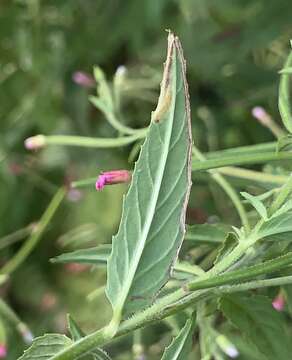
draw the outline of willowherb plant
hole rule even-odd
[[[111,359],[101,348],[122,335],[133,333],[146,326],[181,314],[185,322],[163,354],[161,359],[166,360],[196,358],[213,359],[235,358],[239,356],[243,359],[289,359],[292,350],[284,320],[277,310],[283,310],[284,299],[291,301],[290,288],[284,286],[292,283],[291,267],[292,261],[291,242],[292,222],[292,177],[287,169],[278,174],[255,171],[237,167],[246,164],[257,164],[292,159],[291,147],[291,137],[273,123],[273,119],[262,109],[257,109],[253,112],[255,117],[264,116],[269,120],[265,123],[280,139],[276,142],[231,149],[203,154],[192,144],[190,107],[185,62],[181,45],[177,37],[169,32],[167,55],[157,108],[152,114],[149,129],[136,130],[122,124],[118,117],[112,91],[99,68],[95,68],[95,78],[98,88],[98,96],[90,99],[103,113],[108,121],[122,135],[116,139],[108,139],[39,135],[25,141],[28,148],[39,148],[48,144],[100,147],[118,147],[145,138],[132,174],[124,170],[115,170],[101,174],[96,183],[98,191],[108,184],[130,182],[129,190],[124,198],[122,215],[118,232],[113,238],[112,244],[68,253],[55,258],[53,262],[75,262],[107,266],[106,294],[113,311],[112,319],[106,327],[86,336],[72,318],[68,316],[69,337],[58,334],[48,334],[35,339],[31,347],[21,356],[21,360],[35,359],[68,360],[86,357],[93,359]],[[190,226],[185,229],[186,212],[191,186],[191,176],[204,170],[225,192],[232,201],[241,221],[240,227],[229,224],[207,224]],[[283,70],[280,83],[279,106],[285,127],[289,133],[292,128],[292,118],[289,105],[289,87],[290,59]],[[241,197],[226,179],[225,176],[251,181],[266,190],[257,195],[241,192]],[[282,290],[272,304],[267,288],[280,286]],[[208,247],[204,262],[195,250],[203,244]],[[90,179],[74,183],[75,187],[91,184],[97,179]],[[120,81],[115,80],[114,85],[115,98],[118,102]],[[179,261],[177,256],[184,240],[187,245]],[[233,326],[244,336],[244,340],[234,334]],[[143,355],[143,347],[138,348],[136,357]],[[233,324],[224,323],[220,313]]]

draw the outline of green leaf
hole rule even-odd
[[[225,238],[229,230],[230,232],[230,227],[226,225],[222,224],[211,224],[205,223],[207,224],[201,224],[189,226],[187,228],[186,237],[185,235],[185,240],[194,242],[199,243],[208,243],[219,244],[223,242]]]
[[[262,218],[266,221],[267,221],[268,217],[267,210],[265,206],[261,200],[257,197],[245,192],[241,192],[240,194],[251,204]]]
[[[279,100],[278,106],[279,104],[279,109],[283,123],[288,131],[292,134],[292,118],[290,100],[290,73],[284,72],[282,72],[280,80],[279,91]],[[284,69],[291,67],[292,63],[292,50],[289,55],[285,64]]]
[[[233,233],[229,232],[231,233],[228,233],[224,241],[219,248],[217,256],[214,262],[214,264],[215,264],[220,261],[223,257],[230,253],[236,246],[238,244],[238,240],[237,236]]]
[[[88,264],[104,266],[106,264],[111,251],[111,245],[101,245],[99,246],[85,249],[81,249],[71,252],[63,254],[49,260],[53,263],[72,263],[72,262]]]
[[[192,318],[188,319],[185,325],[179,333],[173,340],[169,346],[165,350],[161,360],[185,360],[189,354],[191,350],[192,346],[192,337],[195,325],[195,317],[193,314]]]
[[[185,232],[185,215],[191,184],[190,175],[191,135],[189,105],[187,86],[185,75],[185,63],[179,41],[173,34],[169,34],[168,41],[168,52],[158,105],[153,115],[148,134],[135,167],[130,188],[124,200],[121,222],[117,235],[113,239],[112,252],[108,262],[108,275],[106,292],[114,311],[113,323],[117,323],[122,315],[144,307],[152,303],[156,294],[168,280]]]
[[[225,297],[223,297],[220,302],[220,308],[226,317],[243,333],[245,337],[255,345],[261,353],[265,355],[267,359],[288,360],[291,356],[291,350],[292,352],[291,342],[285,331],[285,325],[281,314],[273,309],[270,299],[262,296],[258,296],[248,297],[242,294]]]
[[[271,218],[262,225],[260,229],[257,233],[257,239],[262,238],[278,234],[292,231],[292,214],[291,212],[287,212],[285,213]]]
[[[292,209],[292,199],[289,200],[288,200],[276,211],[275,211],[271,217],[272,218],[282,215],[286,213]]]
[[[70,316],[72,315],[68,314],[67,319],[68,326],[68,330],[70,334],[72,339],[74,342],[79,340],[85,335],[83,332],[72,317]]]
[[[109,257],[111,252],[111,245],[102,245],[86,249],[82,249],[60,255],[49,260],[53,263],[79,263],[98,266],[101,267],[106,266]],[[176,262],[173,275],[177,277],[181,272],[182,276],[193,274],[193,275],[197,275],[205,272],[197,266],[193,265],[180,263]]]
[[[47,334],[37,338],[35,338],[32,344],[24,353],[18,360],[41,360],[50,359],[56,354],[57,354],[66,347],[71,345],[72,341],[67,337],[63,335],[57,334]]]

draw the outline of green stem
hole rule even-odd
[[[55,195],[38,223],[36,230],[32,234],[28,239],[22,246],[18,252],[6,263],[0,271],[0,274],[9,274],[16,270],[25,260],[28,257],[39,241],[42,235],[62,201],[65,195],[65,191],[62,187]]]
[[[254,164],[265,163],[270,161],[291,160],[292,158],[292,152],[282,152],[278,153],[270,152],[265,153],[245,154],[229,156],[231,155],[224,155],[220,158],[207,159],[203,161],[198,161],[194,160],[192,163],[192,171],[198,171],[214,169],[216,168],[230,166],[236,166],[248,164]]]
[[[238,213],[242,223],[247,232],[251,231],[250,230],[250,227],[247,215],[239,197],[236,192],[233,188],[223,176],[217,172],[212,170],[210,170],[211,177],[217,182],[229,197],[237,210]],[[193,151],[194,155],[198,158],[200,162],[205,163],[203,162],[208,161],[210,160],[206,160],[205,156],[194,146],[193,147]]]
[[[0,312],[16,329],[19,332],[23,339],[25,343],[31,343],[33,336],[30,330],[27,325],[23,322],[21,320],[15,312],[0,298]]]
[[[269,210],[270,215],[271,215],[277,210],[286,202],[289,195],[291,194],[292,190],[292,173],[289,177],[287,182],[282,187],[278,193],[276,198],[272,204]]]
[[[37,224],[31,224],[27,226],[12,233],[1,238],[0,239],[0,250],[15,243],[16,242],[20,241],[30,234],[31,234],[36,225]]]
[[[235,285],[227,285],[219,287],[215,289],[215,294],[218,290],[218,295],[229,293],[246,291],[254,289],[257,289],[265,287],[280,286],[287,285],[292,283],[292,276],[290,275],[291,276],[286,276],[269,279],[259,280],[252,281],[241,284]]]
[[[215,286],[227,284],[234,280],[234,274],[238,279],[249,279],[255,276],[273,272],[291,264],[292,260],[292,252],[284,256],[247,269],[240,270],[232,272],[232,275],[224,274],[218,277],[214,277],[200,282],[196,282],[196,291],[188,294],[185,289],[179,289],[172,293],[160,299],[154,304],[143,311],[138,313],[129,319],[122,322],[119,327],[114,337],[116,338],[169,316],[189,306],[194,306],[199,301],[211,296],[217,295],[225,292],[238,291],[242,291],[248,288],[255,286],[255,282],[233,286],[223,286],[216,289],[205,289],[206,286]],[[105,328],[93,333],[76,342],[58,354],[52,357],[52,360],[72,360],[98,346],[103,345],[111,341],[112,337],[107,332]],[[282,280],[278,279],[262,280],[260,286],[273,286],[285,283],[291,283],[291,276]]]
[[[224,168],[219,168],[217,171],[222,174],[231,177],[241,178],[242,179],[249,180],[260,183],[265,183],[278,185],[282,185],[288,180],[288,176],[280,175],[275,175],[256,171],[252,170],[235,167],[222,167]]]
[[[281,115],[282,121],[289,133],[292,133],[292,124],[291,120],[292,116],[290,95],[290,74],[282,71],[281,78],[280,78],[278,103],[279,109]],[[290,53],[285,63],[284,68],[288,68],[291,66],[292,62],[292,51],[290,51]]]
[[[233,271],[230,271],[220,275],[216,275],[210,278],[203,280],[196,280],[188,284],[187,287],[189,291],[193,291],[198,290],[205,289],[222,285],[229,284],[240,281],[245,281],[260,275],[265,275],[281,269],[288,266],[292,264],[292,252],[288,253],[288,254],[250,267]]]
[[[146,134],[146,130],[137,131],[134,135],[115,138],[100,138],[76,136],[55,135],[51,136],[44,136],[44,140],[45,144],[52,145],[75,146],[85,147],[104,148],[111,148],[123,146],[127,145],[139,139],[144,138]]]
[[[95,182],[96,184],[97,177],[98,176],[82,180],[72,182],[71,185],[72,188],[80,188],[90,186],[94,186]]]
[[[255,154],[271,152],[276,152],[277,150],[277,142],[267,142],[269,143],[265,143],[253,145],[248,145],[232,148],[230,148],[222,150],[213,151],[206,154],[207,159],[211,159],[218,158],[229,155],[229,156],[243,154]]]

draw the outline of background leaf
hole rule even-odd
[[[292,349],[290,340],[286,333],[283,318],[281,314],[273,309],[271,302],[269,299],[263,296],[256,296],[248,297],[241,294],[224,297],[220,300],[220,308],[226,317],[243,333],[245,337],[255,345],[261,353],[265,355],[267,359],[271,359],[287,360],[290,356]]]

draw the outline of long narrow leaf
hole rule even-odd
[[[186,360],[191,350],[192,344],[192,338],[193,332],[195,325],[195,318],[193,314],[192,318],[188,319],[185,325],[181,330],[177,336],[177,337],[173,339],[172,343],[166,348],[161,360]]]
[[[123,203],[122,217],[118,233],[113,239],[113,246],[111,255],[108,262],[108,275],[106,293],[112,305],[114,313],[113,322],[118,322],[122,316],[150,304],[157,293],[169,278],[171,270],[184,236],[185,230],[185,213],[191,185],[191,170],[190,166],[191,146],[190,112],[187,85],[185,75],[185,64],[180,43],[177,37],[170,33],[168,39],[168,50],[159,100],[156,111],[152,115],[152,119],[148,134],[135,167],[131,185]]]

